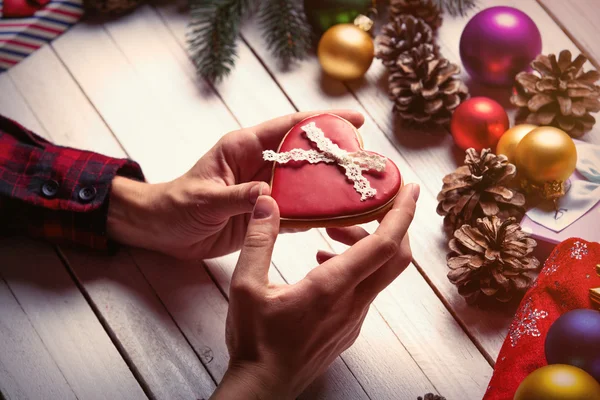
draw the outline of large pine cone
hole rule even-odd
[[[397,69],[389,77],[389,94],[394,103],[394,110],[404,122],[423,124],[431,123],[442,125],[448,124],[455,108],[468,97],[468,89],[464,83],[456,77],[460,72],[460,68],[443,57],[436,55],[432,44],[423,44],[418,47],[400,55],[396,64]]]
[[[409,15],[398,16],[382,27],[380,32],[375,41],[375,45],[376,49],[375,54],[377,58],[381,59],[383,64],[393,72],[398,69],[397,62],[400,55],[422,44],[433,44],[433,33],[430,27],[422,20]],[[437,55],[437,46],[435,46],[434,51]]]
[[[439,202],[437,209],[438,214],[444,216],[444,224],[447,232],[451,234],[464,224],[472,224],[476,219],[486,217],[499,215],[501,218],[516,217],[520,219],[523,215],[526,200],[523,194],[507,187],[516,175],[516,167],[509,163],[506,156],[493,154],[490,149],[484,149],[479,153],[471,148],[466,151],[465,165],[460,167],[450,174],[444,177],[442,189],[436,198]]]
[[[489,218],[478,219],[475,226],[464,225],[454,233],[454,238],[450,240],[449,245],[451,251],[448,255],[447,262],[450,271],[448,275],[449,280],[458,287],[459,293],[470,303],[476,302],[481,295],[496,299],[501,302],[507,302],[517,295],[522,295],[531,285],[533,281],[533,272],[539,268],[540,262],[530,254],[538,243],[524,232],[514,218],[510,218],[504,221],[497,217],[493,216]]]
[[[516,87],[517,93],[511,97],[511,102],[521,108],[516,120],[538,125],[548,125],[557,127],[567,132],[573,137],[579,137],[591,129],[595,123],[595,119],[589,112],[600,112],[600,87],[594,84],[600,77],[600,73],[594,69],[583,73],[583,66],[587,59],[582,54],[572,61],[570,51],[564,49],[559,55],[558,61],[553,53],[548,56],[540,55],[531,63],[532,68],[541,76],[527,72],[522,72],[516,75]]]
[[[434,32],[436,30],[441,26],[442,22],[441,10],[436,3],[431,0],[391,0],[390,4],[389,13],[391,18],[404,15],[411,15],[417,18],[421,19],[431,27]]]

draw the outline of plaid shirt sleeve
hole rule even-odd
[[[17,123],[0,115],[0,235],[24,234],[58,243],[71,242],[97,249],[106,249],[111,245],[106,235],[106,226],[109,194],[113,178],[116,174],[138,180],[145,180],[138,164],[130,160],[110,158],[96,153],[57,146],[36,135]]]

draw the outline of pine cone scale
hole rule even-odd
[[[402,16],[410,15],[423,20],[434,31],[440,27],[442,22],[441,9],[431,0],[392,0],[390,3],[389,13],[392,18]]]
[[[447,123],[452,112],[460,102],[468,97],[468,90],[456,76],[459,74],[460,68],[435,54],[434,47],[430,44],[423,44],[400,55],[396,62],[389,79],[389,88],[390,96],[395,103],[394,110],[401,111],[400,117],[407,122],[428,123]],[[407,102],[407,96],[413,97],[414,101]],[[402,96],[397,94],[402,92]]]
[[[583,71],[583,67],[588,58],[580,54],[574,61],[570,52],[565,50],[559,54],[558,61],[555,55],[540,55],[530,64],[539,75],[527,72],[520,72],[516,77],[516,94],[511,97],[511,103],[520,108],[517,118],[518,122],[524,121],[540,125],[548,125],[557,127],[564,130],[574,137],[579,137],[591,129],[594,123],[586,116],[591,112],[600,111],[600,87],[595,84],[600,78],[600,74],[597,70]]]
[[[437,197],[439,204],[437,212],[445,217],[444,224],[448,232],[453,232],[460,228],[463,223],[469,224],[475,219],[493,215],[505,214],[518,217],[523,216],[525,201],[525,196],[507,186],[516,175],[516,167],[508,162],[504,155],[496,156],[488,148],[479,153],[473,149],[469,149],[466,154],[465,165],[444,177],[442,188]]]
[[[450,281],[458,287],[458,291],[470,304],[482,296],[493,298],[501,302],[510,301],[515,295],[522,294],[531,285],[532,280],[529,274],[539,268],[539,261],[531,255],[536,243],[527,233],[523,232],[514,218],[510,218],[504,221],[495,216],[478,219],[475,227],[466,225],[455,231],[454,236],[450,243],[451,251],[448,256],[447,263],[449,268],[448,277]]]

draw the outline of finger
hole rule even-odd
[[[400,245],[413,218],[419,193],[419,186],[412,184],[404,187],[395,200],[392,208],[384,218],[374,234],[364,237],[342,254],[326,262],[320,267],[313,269],[307,276],[309,283],[331,286],[327,291],[341,291],[353,288],[391,259],[400,249]]]
[[[279,229],[279,224],[280,216],[278,207],[274,199],[268,196],[260,196],[257,201],[253,211],[252,216],[249,222],[246,235],[232,280],[232,286],[255,285],[266,286],[268,283],[268,272],[271,260],[273,249]]]
[[[332,258],[336,256],[336,254],[328,251],[323,250],[319,250],[317,253],[316,258],[318,263],[321,264]]]
[[[242,184],[220,187],[216,191],[204,195],[208,197],[209,203],[214,206],[215,213],[220,217],[227,218],[238,215],[252,212],[259,196],[271,194],[269,185],[264,182],[248,182]]]
[[[368,232],[362,228],[357,226],[349,226],[351,227],[333,228],[327,228],[326,231],[329,237],[336,241],[346,245],[351,246],[365,237],[368,236]]]
[[[276,149],[284,136],[294,125],[309,117],[317,114],[328,113],[336,115],[347,120],[358,129],[364,122],[364,117],[360,112],[352,110],[343,109],[339,110],[313,111],[294,113],[267,121],[255,126],[249,129],[258,137],[262,144],[264,149]]]
[[[377,295],[394,281],[408,266],[412,260],[412,255],[410,245],[409,235],[407,233],[402,242],[400,248],[396,256],[391,259],[380,268],[358,285],[357,291],[364,299],[366,303],[370,303]]]

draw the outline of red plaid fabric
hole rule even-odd
[[[107,249],[110,244],[106,236],[106,223],[109,194],[113,178],[118,175],[138,180],[144,179],[139,165],[131,160],[110,158],[96,153],[57,146],[38,136],[17,123],[0,115],[0,234],[26,234],[33,237],[44,238],[56,243],[72,242],[97,249]]]

